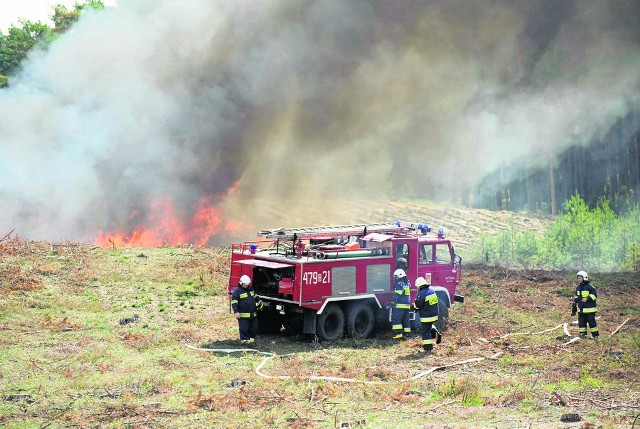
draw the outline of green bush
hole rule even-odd
[[[623,215],[617,216],[610,207],[609,200],[603,199],[591,210],[578,193],[565,202],[562,213],[541,236],[531,231],[518,232],[513,222],[509,222],[508,229],[494,236],[482,234],[472,248],[470,259],[494,265],[512,266],[529,268],[536,267],[549,269],[571,267],[588,267],[592,269],[608,270],[625,268],[637,271],[640,267],[640,208],[636,205]]]

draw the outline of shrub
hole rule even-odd
[[[472,247],[471,259],[493,265],[513,266],[529,268],[536,267],[551,269],[570,267],[606,270],[623,267],[636,271],[640,268],[640,208],[636,205],[623,215],[617,216],[610,207],[608,200],[602,198],[594,209],[590,209],[578,193],[565,202],[562,215],[558,216],[548,229],[540,236],[531,231],[517,231],[513,222],[509,222],[507,230],[493,236],[483,233]]]

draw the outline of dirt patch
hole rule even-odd
[[[230,390],[222,394],[199,394],[187,403],[189,407],[203,409],[209,411],[246,411],[253,408],[263,408],[267,407],[288,401],[289,393],[281,393],[276,390],[253,386],[244,381],[233,384],[229,384]]]
[[[74,322],[70,321],[68,317],[57,318],[53,318],[50,316],[45,316],[38,324],[43,328],[53,332],[62,332],[71,331],[79,328],[83,326],[83,322]]]
[[[19,266],[11,266],[4,268],[0,268],[0,292],[9,293],[9,292],[32,291],[43,289],[44,285],[40,279],[31,273],[23,271]]]
[[[150,344],[150,339],[146,335],[139,333],[126,333],[119,336],[125,346],[129,348],[138,349],[142,349]]]

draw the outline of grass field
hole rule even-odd
[[[561,328],[535,334],[571,321],[570,304],[574,281],[574,272],[514,271],[477,266],[466,268],[460,293],[466,296],[466,302],[452,309],[449,329],[434,355],[422,356],[418,339],[393,343],[385,330],[366,340],[342,339],[328,345],[297,336],[259,336],[256,350],[278,354],[274,356],[252,352],[224,354],[187,348],[237,348],[237,323],[228,310],[226,288],[229,255],[227,249],[164,248],[146,249],[111,249],[68,243],[30,242],[15,238],[0,244],[0,426],[8,428],[172,428],[329,428],[342,427],[391,428],[623,428],[640,427],[640,336],[640,273],[589,273],[599,292],[601,340],[568,341]],[[469,361],[419,376],[431,368],[473,359]],[[562,415],[577,414],[578,422],[561,422]],[[310,376],[346,378],[350,381],[314,379]],[[577,327],[569,325],[570,335],[577,335]],[[629,318],[614,336],[608,336]]]

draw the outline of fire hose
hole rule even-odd
[[[200,348],[187,344],[184,345],[192,350],[226,353],[249,352],[254,352],[260,354],[267,355],[255,369],[256,374],[264,378],[271,379],[293,379],[298,378],[308,380],[315,380],[369,384],[386,384],[403,382],[416,380],[437,371],[443,370],[451,367],[470,363],[479,362],[487,358],[482,357],[469,359],[445,365],[435,366],[427,370],[410,377],[398,380],[390,381],[375,381],[359,379],[327,376],[317,376],[311,375],[309,376],[295,377],[283,375],[275,376],[266,374],[261,371],[264,366],[272,359],[278,357],[283,358],[287,356],[291,356],[294,354],[278,355],[276,353],[260,351],[253,349],[222,349]]]
[[[455,366],[480,362],[486,359],[495,359],[503,353],[502,351],[496,353],[490,357],[480,357],[472,358],[444,365],[434,366],[413,376],[397,380],[385,381],[375,381],[358,378],[359,379],[328,376],[318,376],[312,375],[297,377],[282,375],[269,375],[262,372],[262,369],[268,362],[277,357],[283,358],[295,354],[278,355],[273,352],[267,352],[249,348],[227,349],[199,348],[185,343],[185,347],[195,350],[202,351],[224,353],[244,353],[244,352],[261,354],[266,356],[255,369],[256,374],[261,377],[269,379],[280,379],[287,380],[294,379],[315,380],[367,384],[384,384],[399,383],[416,380],[435,372],[444,370]],[[559,346],[563,347],[581,339],[573,336],[568,332],[568,323],[564,323],[551,328],[540,331],[528,333],[513,333],[504,335],[498,338],[502,339],[516,335],[536,335],[550,332],[559,328],[563,328],[564,334],[568,337],[573,337],[568,341]]]

